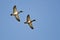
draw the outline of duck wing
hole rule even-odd
[[[16,20],[20,22],[19,16],[17,15],[15,16]]]
[[[27,21],[31,20],[30,19],[30,15],[27,15]]]
[[[15,13],[17,10],[16,5],[14,5],[13,9],[13,13]]]
[[[29,25],[31,29],[34,29],[32,25],[32,23],[27,24]]]

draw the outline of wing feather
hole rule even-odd
[[[13,9],[13,13],[17,11],[16,5],[14,5]]]
[[[34,29],[31,22],[30,24],[29,24],[29,25],[31,29]]]
[[[27,15],[27,21],[31,20],[30,19],[30,15]]]
[[[20,22],[19,16],[17,15],[15,16],[16,20]]]

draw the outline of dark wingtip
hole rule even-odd
[[[18,22],[20,22],[20,19],[17,19]]]
[[[29,17],[29,14],[28,15]]]
[[[28,13],[27,17],[31,16],[29,15]]]
[[[14,5],[14,9],[16,6],[17,5]]]
[[[37,20],[32,20],[35,21]]]
[[[11,14],[10,14],[11,16],[13,15]]]
[[[19,13],[22,13],[24,11],[19,11]]]
[[[37,20],[35,20],[30,21],[33,22]]]
[[[22,12],[24,11],[19,11]]]
[[[31,29],[34,29],[32,26]]]
[[[19,22],[21,21],[19,20],[18,20]]]

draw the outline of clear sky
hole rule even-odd
[[[60,40],[60,0],[0,0],[0,40]],[[23,10],[24,12],[20,14],[19,14],[21,22],[20,20],[20,23],[13,17],[9,15],[12,13],[13,6],[16,5],[18,10]],[[31,17],[31,19],[37,19],[35,20],[37,21],[33,22],[34,30],[30,29],[28,25],[23,23],[26,21],[26,17],[29,13]]]

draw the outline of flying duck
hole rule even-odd
[[[18,11],[16,7],[16,5],[14,5],[13,8],[13,13],[9,15],[14,16],[15,16],[16,19],[19,23],[20,21],[20,19],[18,14],[24,12],[22,11]]]
[[[24,21],[24,24],[28,24],[32,30],[33,29],[34,29],[32,25],[32,21],[33,22],[37,20],[32,20],[30,19],[30,15],[28,13],[27,18],[25,23]]]

